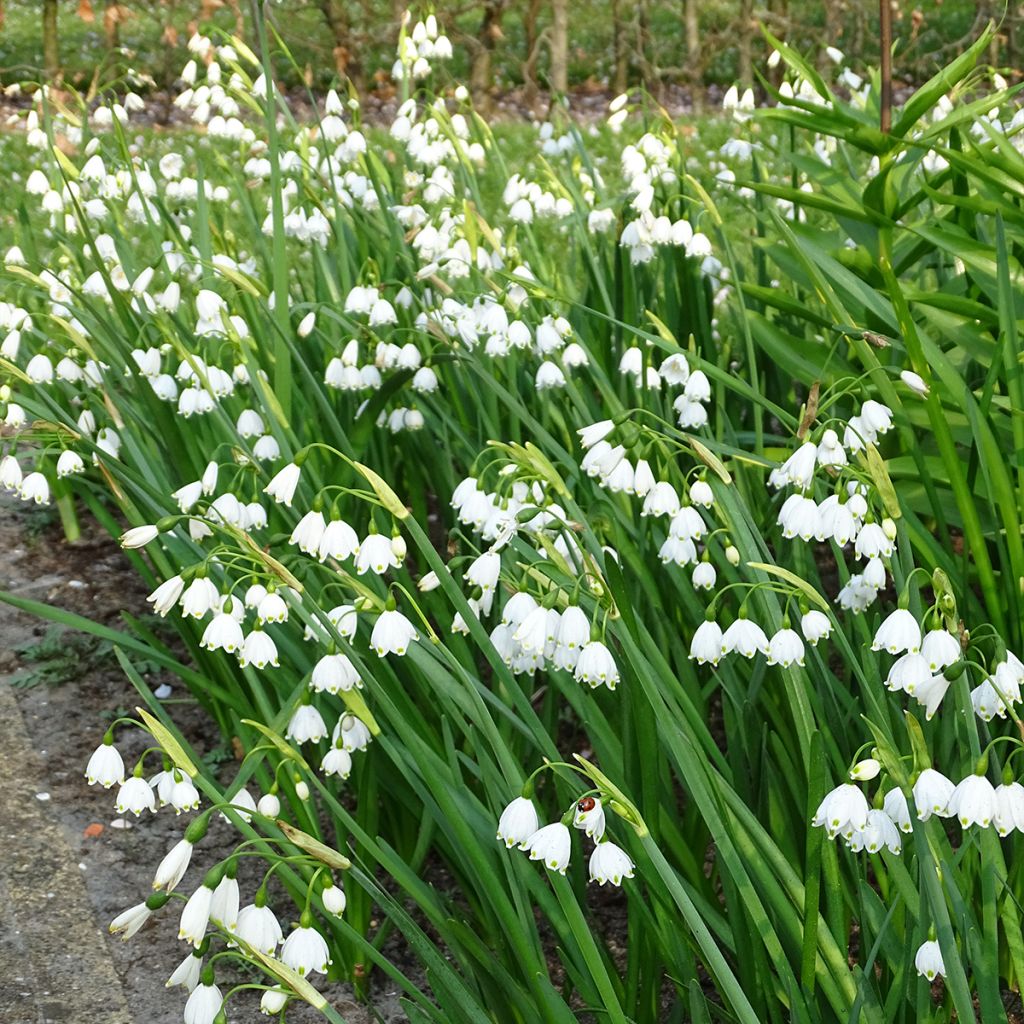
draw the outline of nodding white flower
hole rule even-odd
[[[124,762],[118,750],[113,744],[112,738],[106,737],[101,745],[93,752],[86,767],[85,776],[90,786],[98,783],[104,788],[109,788],[116,784],[122,784],[125,779]]]
[[[817,505],[814,500],[799,493],[794,493],[789,496],[783,504],[778,515],[777,523],[782,529],[782,536],[787,539],[799,537],[806,542],[821,533],[821,516]]]
[[[280,959],[302,977],[312,973],[327,973],[328,966],[333,963],[326,941],[317,929],[299,924],[286,938],[281,950]]]
[[[245,907],[239,912],[234,930],[239,939],[255,949],[267,955],[273,955],[283,936],[281,925],[273,911],[265,903],[265,898],[262,892],[257,892],[256,902]]]
[[[548,869],[564,875],[569,862],[571,851],[571,836],[568,828],[559,821],[538,829],[521,844],[521,849],[528,852],[531,860],[542,860]]]
[[[868,560],[866,565],[862,574],[862,578],[865,584],[877,590],[882,590],[885,586],[887,577],[884,562],[879,558],[875,557]]]
[[[889,671],[886,683],[887,688],[893,692],[902,690],[909,695],[914,695],[918,687],[927,683],[931,680],[932,674],[927,661],[920,653],[909,653],[902,656],[894,662]]]
[[[386,610],[380,614],[374,625],[371,635],[370,644],[380,658],[388,654],[405,655],[411,642],[420,638],[412,622],[401,612],[396,610]]]
[[[645,497],[649,492],[656,482],[653,472],[648,462],[644,458],[637,461],[635,469],[633,473],[633,492],[639,497]]]
[[[262,795],[257,803],[256,809],[259,814],[265,817],[271,818],[275,818],[280,814],[281,806],[279,797],[274,793],[267,793]]]
[[[358,536],[353,528],[343,520],[331,520],[326,526],[323,532],[316,552],[321,562],[331,558],[341,561],[346,559],[359,552],[360,548]]]
[[[592,640],[585,645],[581,651],[574,672],[574,677],[577,681],[587,683],[593,688],[603,684],[613,691],[620,679],[619,671],[609,649],[600,641]]]
[[[270,496],[278,503],[291,507],[300,477],[301,471],[299,466],[293,462],[283,467],[265,487],[263,492]]]
[[[109,925],[110,934],[121,934],[122,940],[126,941],[135,935],[145,924],[149,919],[153,912],[145,901],[129,908],[116,916]]]
[[[244,639],[242,627],[232,614],[221,612],[214,615],[204,631],[200,645],[207,650],[218,650],[222,649],[230,653],[234,653],[242,646]]]
[[[680,539],[689,540],[699,540],[705,535],[707,528],[697,509],[690,505],[682,506],[672,517],[669,528],[670,536]]]
[[[199,983],[201,974],[203,957],[195,952],[189,952],[171,974],[164,986],[169,987],[181,986],[191,993]]]
[[[711,620],[705,620],[696,630],[692,639],[688,659],[695,660],[700,664],[710,663],[716,666],[726,652],[723,641],[723,633],[719,625]]]
[[[501,564],[500,554],[492,550],[483,553],[472,562],[464,574],[464,579],[487,594],[493,592],[499,579]]]
[[[597,843],[589,861],[589,874],[590,880],[602,885],[609,881],[616,886],[620,886],[623,878],[632,878],[634,874],[634,864],[626,852],[612,842],[606,840]]]
[[[931,982],[937,977],[945,977],[945,967],[939,943],[935,940],[928,940],[920,946],[915,956],[915,967],[919,975],[924,977]]]
[[[862,612],[878,597],[878,591],[866,584],[859,573],[851,576],[847,582],[840,591],[837,597],[838,602],[842,608],[858,613]]]
[[[306,314],[299,323],[297,327],[297,335],[301,338],[307,338],[314,328],[316,323],[316,313],[314,311]]]
[[[905,795],[901,789],[894,788],[886,792],[883,803],[883,810],[902,832],[907,833],[912,832],[912,824],[909,811],[909,806]]]
[[[78,474],[84,472],[85,465],[80,455],[69,449],[65,449],[58,458],[56,466],[56,471],[58,479],[63,479],[69,476]]]
[[[868,758],[857,762],[850,771],[850,779],[856,781],[868,781],[872,780],[878,776],[881,770],[880,762],[874,758]]]
[[[813,482],[817,453],[817,449],[813,442],[806,441],[795,452],[791,454],[779,468],[778,475],[774,474],[774,486],[778,487],[785,484],[790,484],[802,490],[806,490],[810,488]]]
[[[336,775],[343,779],[347,779],[351,773],[352,765],[351,754],[336,742],[321,760],[321,769],[325,776]]]
[[[360,685],[360,676],[348,656],[342,653],[324,655],[313,668],[310,683],[312,689],[318,692],[326,692],[334,694],[349,691]]]
[[[711,486],[704,480],[697,480],[690,486],[688,495],[691,503],[696,506],[706,508],[711,508],[714,503],[714,495]]]
[[[928,395],[929,391],[929,387],[922,377],[913,371],[905,370],[901,372],[900,377],[904,384],[913,392],[923,397]]]
[[[769,643],[768,639],[761,627],[747,618],[743,613],[726,629],[722,637],[722,649],[725,654],[736,652],[747,658],[752,658],[758,653],[767,654]]]
[[[397,568],[401,566],[401,561],[394,552],[390,537],[381,534],[371,533],[362,542],[357,553],[356,564],[357,574],[362,575],[371,570],[378,575],[382,575],[390,568]]]
[[[230,931],[235,931],[239,910],[239,886],[237,880],[233,875],[225,873],[220,880],[213,892],[210,908],[209,919],[213,922]],[[240,803],[239,797],[243,794],[251,798],[246,790],[242,789],[233,799],[233,803]]]
[[[184,486],[173,492],[171,496],[177,503],[180,511],[184,514],[188,513],[195,505],[201,496],[205,493],[202,481],[195,481]]]
[[[203,576],[195,578],[184,591],[181,597],[182,614],[187,617],[202,618],[210,609],[219,605],[220,595],[216,587],[208,577]]]
[[[601,800],[594,797],[588,796],[578,801],[575,807],[573,822],[574,827],[583,831],[589,837],[599,841],[604,835],[606,824],[605,812]]]
[[[681,353],[673,353],[663,360],[658,371],[663,380],[669,385],[681,386],[686,384],[690,375],[689,365],[685,356]]]
[[[691,582],[694,588],[698,590],[702,589],[707,590],[713,589],[717,580],[717,572],[713,564],[709,561],[701,561],[695,567],[692,573]]]
[[[498,822],[496,838],[504,843],[509,850],[514,846],[522,846],[539,829],[539,821],[535,806],[531,800],[524,797],[517,797],[503,811]]]
[[[191,993],[184,1008],[184,1024],[212,1024],[220,1010],[223,1003],[223,998],[220,989],[214,984],[205,984],[200,982]]]
[[[260,1010],[262,1014],[271,1017],[279,1015],[286,1006],[290,997],[290,993],[280,988],[268,988],[262,993],[260,1004]]]
[[[436,372],[430,366],[423,366],[416,370],[410,385],[414,391],[424,394],[432,394],[438,390],[439,384]]]
[[[954,813],[950,807],[951,798],[956,787],[947,777],[934,769],[929,768],[922,771],[913,785],[912,790],[918,818],[922,821],[928,820],[933,814],[940,817],[948,817]]]
[[[513,594],[506,602],[502,610],[501,624],[511,627],[513,633],[526,618],[537,606],[536,600],[528,592],[522,591]]]
[[[869,431],[877,435],[884,435],[892,426],[892,410],[886,406],[873,400],[868,400],[862,405],[859,415],[861,422],[867,427]]]
[[[193,843],[186,837],[179,841],[165,856],[157,867],[152,886],[154,890],[173,891],[184,875],[190,862],[193,851]]]
[[[50,496],[49,484],[43,473],[36,471],[25,475],[21,482],[18,492],[21,499],[27,501],[33,501],[37,504],[44,505],[49,504]]]
[[[641,512],[642,516],[673,516],[680,510],[680,500],[677,493],[672,485],[664,481],[659,481],[650,489],[645,497]]]
[[[287,621],[289,616],[289,610],[287,602],[279,591],[271,590],[259,601],[257,608],[257,618],[260,625],[267,623],[282,623]]]
[[[346,714],[341,717],[336,725],[332,735],[332,742],[337,743],[340,739],[343,749],[349,752],[364,750],[373,739],[367,726],[357,716]]]
[[[513,634],[513,639],[524,651],[542,655],[549,642],[554,642],[556,635],[558,620],[549,618],[549,609],[537,605],[525,616]]]
[[[819,541],[834,540],[841,548],[857,538],[860,528],[859,523],[854,513],[854,501],[842,502],[837,494],[831,494],[818,507],[818,529],[815,536]]]
[[[684,386],[684,397],[692,403],[708,403],[711,399],[711,389],[710,382],[705,373],[699,369],[691,372]]]
[[[577,606],[569,606],[562,614],[559,620],[555,643],[554,661],[557,667],[570,671],[574,670],[578,662],[580,653],[590,639],[590,626],[586,614]]]
[[[821,802],[812,820],[812,824],[817,827],[825,826],[829,838],[833,838],[840,833],[847,835],[858,830],[862,830],[867,826],[869,806],[863,793],[858,787],[845,782],[827,794]]]
[[[341,916],[343,913],[347,904],[347,899],[344,891],[342,887],[333,883],[332,879],[328,879],[322,894],[322,898],[325,909],[330,913],[336,916]]]
[[[138,817],[145,810],[156,811],[156,798],[152,788],[144,778],[132,775],[121,784],[115,799],[115,807],[118,814],[132,813]]]
[[[972,774],[965,778],[954,788],[947,805],[948,813],[957,817],[962,827],[967,828],[974,824],[987,829],[995,816],[997,805],[994,787],[984,775]]]
[[[995,677],[990,676],[971,692],[970,696],[973,708],[978,717],[987,722],[994,717],[1006,718],[1008,702],[1015,703],[1012,694],[1006,694],[1002,692],[994,685]],[[1016,699],[1019,700],[1019,692]]]
[[[794,663],[800,666],[804,666],[804,643],[797,632],[785,626],[772,636],[767,646],[767,664],[772,665],[780,664],[783,668],[787,668]]]
[[[177,815],[183,811],[197,809],[200,803],[200,797],[198,791],[190,778],[175,768],[172,772],[173,783],[169,791],[167,801],[174,809]]]
[[[327,727],[319,711],[311,705],[302,704],[295,711],[291,717],[286,732],[286,737],[301,745],[307,742],[318,742],[326,737],[328,732]]]
[[[566,383],[565,374],[556,363],[546,360],[538,368],[535,379],[535,389],[540,391],[564,387]]]
[[[877,651],[884,649],[891,654],[897,654],[903,652],[920,653],[922,639],[920,626],[911,612],[906,609],[896,609],[885,619],[876,632],[872,645],[872,650]]]
[[[1008,783],[1003,783],[995,788],[996,807],[993,822],[999,835],[1004,837],[1014,830],[1024,831],[1024,787],[1014,780]]]
[[[931,720],[938,709],[952,681],[941,672],[931,676],[925,681],[917,685],[913,695],[920,705],[926,708],[926,720]]]
[[[298,523],[290,536],[289,543],[298,546],[301,551],[311,555],[317,555],[326,529],[326,523],[322,512],[318,510],[310,510]]]
[[[815,646],[819,640],[828,638],[832,631],[832,622],[826,614],[820,611],[813,609],[804,613],[801,618],[801,630],[806,640],[811,646]]]
[[[938,672],[958,661],[961,655],[961,645],[959,639],[944,629],[939,628],[930,630],[924,637],[921,646],[921,654],[927,659],[930,669],[934,672]]]
[[[873,809],[868,812],[866,827],[854,831],[847,839],[848,846],[855,852],[865,850],[870,853],[876,853],[886,846],[892,854],[899,854],[902,847],[902,840],[896,824],[883,810]]]
[[[358,624],[357,613],[353,605],[340,605],[329,610],[327,614],[328,619],[335,628],[340,636],[345,639],[350,639],[355,636]]]
[[[179,927],[178,938],[188,942],[196,948],[202,943],[208,926],[213,895],[214,890],[203,883],[193,893],[187,901],[182,911]]]
[[[817,464],[826,467],[841,467],[846,465],[848,460],[844,450],[835,431],[827,428],[822,434],[822,438],[816,450]]]
[[[279,667],[278,653],[276,643],[264,630],[254,629],[247,635],[239,652],[239,663],[242,668],[253,665],[258,669],[264,669],[268,664],[274,667]]]
[[[882,526],[875,523],[867,523],[862,527],[857,535],[854,547],[855,556],[860,560],[878,557],[890,559],[895,549],[894,543],[886,534]]]
[[[6,455],[0,461],[0,487],[9,491],[19,491],[23,478],[23,474],[20,465],[14,456]]]

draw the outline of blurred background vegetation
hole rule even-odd
[[[844,50],[856,68],[878,60],[878,4],[868,0],[532,0],[461,0],[430,5],[412,4],[418,16],[433,10],[455,46],[452,76],[471,85],[478,104],[508,92],[519,92],[528,103],[543,90],[614,90],[642,85],[657,98],[670,88],[685,88],[698,103],[708,87],[752,81],[767,52],[759,24],[806,53],[817,51],[825,62],[827,45]],[[129,68],[146,72],[139,89],[163,89],[171,85],[186,59],[186,42],[197,26],[213,26],[248,37],[252,20],[250,0],[0,0],[0,84],[46,78],[94,92]],[[360,93],[387,90],[398,24],[407,0],[279,0],[268,5],[272,20],[297,61],[291,84],[323,89],[339,76],[350,79]],[[920,81],[966,46],[989,18],[1001,23],[990,56],[991,64],[1012,69],[1018,64],[1024,4],[1005,4],[996,0],[892,0],[897,80]]]

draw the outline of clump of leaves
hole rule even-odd
[[[113,660],[113,645],[107,641],[87,634],[70,632],[58,627],[50,627],[43,637],[14,647],[20,662],[26,667],[12,681],[12,685],[22,688],[28,688],[43,684],[58,685],[87,672],[110,666]]]

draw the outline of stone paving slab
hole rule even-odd
[[[105,937],[99,930],[78,864],[59,823],[48,810],[49,804],[36,798],[45,789],[43,768],[29,743],[22,718],[6,679],[0,675],[0,1023],[5,1024],[132,1024],[133,1018],[125,1001],[120,982],[109,959]]]

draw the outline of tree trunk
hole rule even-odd
[[[359,92],[363,84],[361,66],[353,54],[350,25],[348,20],[346,0],[319,0],[318,4],[330,31],[333,44],[332,51],[335,68],[339,77],[351,79]]]
[[[58,9],[57,0],[43,0],[42,9],[43,62],[45,76],[49,82],[54,83],[58,82],[61,74],[58,37]]]
[[[752,58],[753,36],[756,27],[753,12],[753,0],[741,0],[739,14],[738,37],[738,78],[743,86],[748,87],[753,86],[753,65]]]
[[[104,11],[103,26],[106,45],[108,50],[117,49],[120,45],[120,36],[119,27],[122,15],[121,6],[118,0],[107,0]]]
[[[568,0],[551,0],[552,18],[550,49],[551,64],[550,71],[550,79],[552,88],[555,92],[564,93],[568,91],[568,25],[569,21]]]
[[[470,72],[470,88],[474,102],[482,111],[486,111],[490,104],[490,94],[492,86],[492,58],[497,42],[501,37],[501,24],[504,11],[504,0],[487,0],[483,6],[483,14],[473,53]]]
[[[824,43],[818,55],[818,64],[820,68],[827,69],[831,63],[824,46],[834,46],[841,49],[841,39],[844,27],[842,14],[838,0],[826,0],[824,7]]]
[[[626,42],[626,29],[622,16],[622,0],[612,0],[613,42],[613,59],[614,65],[612,87],[612,91],[617,95],[624,93],[628,89],[629,66],[629,60]]]
[[[642,0],[636,5],[637,43],[637,52],[642,83],[659,103],[662,99],[662,84],[661,77],[649,59],[650,45],[649,10],[647,0]]]
[[[524,102],[532,111],[536,102],[539,87],[536,72],[536,66],[541,41],[537,29],[537,22],[540,12],[541,0],[530,0],[524,19],[525,50],[526,58],[522,66],[522,72],[524,84]]]
[[[703,60],[702,56],[699,17],[699,0],[684,0],[684,30],[686,46],[686,59],[689,70],[689,81],[691,105],[694,111],[700,111],[704,106],[703,83]]]

